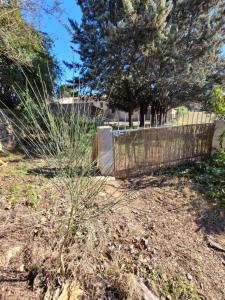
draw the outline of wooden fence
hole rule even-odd
[[[165,127],[142,129],[125,133],[114,137],[114,165],[115,177],[120,178],[124,178],[149,173],[161,167],[166,167],[175,165],[186,161],[193,160],[210,155],[214,130],[214,124],[210,123],[206,124],[197,124],[169,127]]]
[[[97,132],[94,136],[92,148],[92,162],[96,163],[97,165],[98,157],[98,137]]]

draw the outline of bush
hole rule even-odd
[[[193,178],[199,185],[201,189],[210,200],[217,204],[225,206],[225,152],[220,152],[215,154],[209,159],[205,161],[199,163],[194,166],[196,167],[191,168],[188,174],[190,178]]]
[[[183,106],[177,108],[178,116],[179,117],[183,117],[187,115],[188,114],[188,110],[187,107]]]
[[[54,226],[57,233],[57,256],[53,262],[54,267],[53,272],[59,272],[64,279],[69,274],[67,260],[69,254],[69,250],[72,245],[80,243],[80,232],[85,236],[90,222],[106,210],[120,202],[120,199],[114,197],[100,201],[97,197],[99,193],[103,188],[106,179],[91,176],[95,170],[95,163],[91,160],[93,138],[101,119],[92,117],[87,113],[78,109],[65,110],[59,105],[56,115],[49,102],[50,97],[46,94],[46,98],[40,98],[38,94],[36,99],[32,99],[28,93],[20,93],[21,97],[21,103],[19,115],[14,115],[17,121],[13,123],[15,134],[20,141],[21,147],[30,159],[33,159],[40,156],[44,164],[41,170],[36,170],[37,174],[47,170],[53,174],[52,181],[60,194],[62,199],[66,202],[66,207],[60,208],[61,217]],[[32,186],[28,186],[27,191],[27,195],[29,199],[29,204],[35,206],[38,200],[38,198]]]
[[[223,91],[221,87],[217,85],[216,87],[215,85],[212,91],[212,109],[215,113],[219,119],[221,119],[225,118],[225,96]]]
[[[195,162],[181,165],[176,167],[162,169],[157,173],[161,175],[163,174],[182,176],[187,178],[195,182],[198,186],[200,191],[211,201],[215,204],[225,206],[225,151],[221,152],[218,152],[209,158],[205,160],[199,162]]]

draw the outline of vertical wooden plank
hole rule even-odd
[[[125,176],[147,173],[153,169],[163,166],[169,166],[181,162],[195,158],[203,157],[210,154],[213,134],[213,124],[190,124],[188,125],[179,126],[168,128],[163,128],[163,127],[144,129],[139,131],[124,133],[126,134],[114,137],[115,165],[115,172],[116,176],[119,174]]]

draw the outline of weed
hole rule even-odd
[[[166,276],[167,275],[163,272],[161,268],[154,268],[151,272],[150,276],[151,280],[151,284],[158,293],[166,297],[170,297],[170,299],[177,300],[199,300],[201,299],[195,286],[186,279],[183,275],[179,274]]]
[[[7,152],[6,160],[12,162],[14,162],[22,160],[23,156],[23,155],[22,153],[13,151],[14,152]]]
[[[164,174],[182,176],[186,177],[191,180],[198,184],[199,190],[210,200],[215,204],[225,206],[225,152],[218,152],[209,158],[205,160],[198,162],[186,164],[176,167],[162,169],[157,173],[161,175]]]
[[[33,207],[37,207],[39,200],[39,198],[36,192],[36,190],[34,186],[30,184],[28,184],[26,189],[26,193],[27,199],[28,197],[27,203]]]
[[[47,178],[51,179],[62,199],[67,204],[60,207],[60,214],[61,218],[55,222],[55,230],[57,237],[57,254],[53,261],[53,273],[60,273],[61,278],[64,278],[68,273],[71,277],[71,269],[68,268],[68,262],[70,259],[70,249],[75,245],[77,246],[84,243],[89,227],[87,220],[91,222],[106,210],[117,204],[122,200],[115,197],[99,202],[97,196],[102,189],[105,183],[105,179],[91,177],[96,164],[91,159],[91,154],[93,139],[96,128],[101,122],[101,118],[97,117],[90,118],[90,114],[74,106],[69,110],[65,109],[60,105],[56,105],[55,109],[49,104],[48,95],[42,99],[39,94],[35,95],[35,106],[30,105],[31,101],[29,94],[18,91],[22,98],[21,101],[26,109],[24,114],[20,115],[21,119],[17,118],[15,134],[20,140],[21,147],[26,155],[32,159],[39,157],[44,161],[44,168],[39,168],[51,175]],[[28,185],[22,192],[32,206],[36,207],[39,199],[35,189],[32,185]],[[28,163],[20,163],[15,169],[8,172],[9,176],[17,176],[26,175],[29,167]],[[36,170],[36,174],[45,175],[37,170]],[[52,210],[56,202],[54,201]]]
[[[188,300],[199,300],[201,299],[196,288],[195,288],[193,284],[189,283],[184,277],[178,274],[175,278],[171,278],[166,281],[163,282],[162,286],[162,290],[163,294],[167,296],[169,295],[171,296],[173,300],[181,300],[179,299]]]
[[[11,185],[10,190],[11,196],[9,200],[9,202],[13,205],[15,205],[20,202],[23,196],[26,196],[27,200],[27,204],[33,207],[35,207],[38,205],[39,199],[35,189],[33,185],[29,184],[24,188],[19,184],[15,183]]]
[[[151,278],[152,276],[153,280],[160,280],[162,277],[162,272],[161,268],[158,267],[158,268],[153,269],[151,273]]]
[[[29,164],[25,162],[20,162],[17,166],[13,165],[9,165],[5,168],[1,174],[1,176],[6,176],[21,177],[26,175],[29,168]]]
[[[22,188],[20,185],[15,183],[16,184],[12,184],[10,188],[10,193],[12,194],[9,200],[9,201],[13,206],[20,202],[21,198]]]

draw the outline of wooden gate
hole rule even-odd
[[[208,156],[211,152],[213,133],[214,135],[214,124],[208,123],[210,124],[196,124],[171,127],[165,127],[142,129],[135,131],[127,132],[114,137],[114,145],[115,177],[120,178],[124,178],[134,176],[141,174],[147,174],[161,167],[167,167],[179,164],[190,160],[194,160]]]

